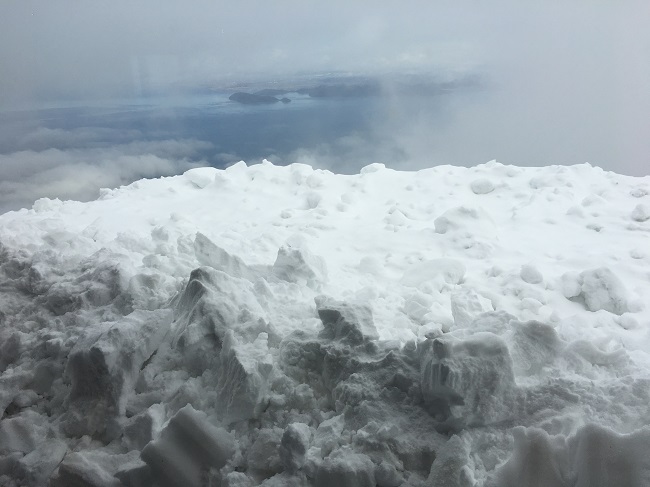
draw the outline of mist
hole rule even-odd
[[[646,137],[650,110],[650,36],[643,22],[650,17],[648,2],[579,1],[535,4],[510,1],[474,2],[327,2],[282,0],[277,2],[136,2],[69,2],[6,1],[0,8],[0,156],[4,209],[23,207],[38,196],[90,199],[101,185],[126,184],[135,178],[174,174],[198,164],[226,165],[247,155],[253,164],[265,156],[280,164],[303,162],[338,172],[353,172],[367,163],[382,162],[393,168],[414,169],[442,164],[470,166],[492,160],[524,166],[589,163],[616,172],[638,176],[650,173],[650,137]],[[343,134],[336,131],[318,141],[288,144],[263,151],[233,151],[191,133],[190,127],[178,127],[180,133],[152,134],[134,127],[74,126],[53,128],[29,113],[51,107],[104,106],[112,101],[157,96],[157,100],[198,92],[208,92],[253,82],[277,83],[303,76],[333,73],[368,77],[382,83],[381,97],[373,104],[373,114]],[[391,86],[396,75],[416,75],[442,83],[471,78],[479,81],[473,88],[423,100],[399,95]],[[140,172],[119,156],[151,158]],[[90,171],[78,171],[73,185],[68,180],[75,164],[83,164]],[[161,154],[160,146],[177,148]]]

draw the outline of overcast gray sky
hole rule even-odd
[[[400,150],[411,159],[410,167],[442,163],[475,163],[497,158],[504,162],[523,165],[590,162],[623,173],[641,175],[650,173],[650,15],[649,0],[439,1],[285,0],[265,1],[161,1],[3,0],[0,4],[0,111],[70,99],[95,99],[137,95],[152,89],[172,92],[182,88],[202,87],[254,77],[269,79],[301,72],[347,71],[359,74],[431,72],[448,77],[465,74],[481,74],[490,88],[483,98],[457,106],[447,125],[432,132],[430,119],[392,109],[375,129],[391,135],[399,146],[386,147],[386,155]],[[332,151],[328,149],[304,156],[327,159]],[[354,153],[364,152],[362,140]],[[14,154],[12,160],[24,160]]]
[[[649,2],[640,0],[496,1],[364,1],[336,0],[214,1],[194,0],[190,2],[146,0],[133,1],[27,0],[4,0],[0,5],[0,95],[3,106],[33,96],[86,96],[109,95],[117,92],[136,93],[142,85],[160,86],[175,84],[199,85],[220,78],[256,73],[266,76],[299,71],[348,70],[360,72],[420,69],[493,69],[507,77],[561,91],[636,88],[627,77],[647,77],[650,54],[646,25],[650,15]]]

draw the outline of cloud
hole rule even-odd
[[[206,163],[194,158],[198,152],[205,149],[210,144],[193,140],[165,140],[148,142],[138,141],[106,148],[102,148],[26,150],[0,155],[0,212],[31,206],[36,199],[43,197],[87,201],[97,197],[101,188],[111,188],[130,183],[139,179],[173,175]],[[64,131],[55,133],[59,140],[79,140],[78,133],[72,132],[67,139]]]

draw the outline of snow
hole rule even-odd
[[[646,305],[650,297],[650,179],[622,176],[587,165],[537,168],[506,166],[494,162],[471,168],[441,166],[414,172],[394,171],[379,163],[365,167],[358,175],[344,176],[298,164],[287,166],[237,164],[225,170],[197,168],[175,177],[146,180],[103,192],[98,200],[86,203],[41,199],[30,209],[0,215],[0,486],[61,486],[365,486],[647,486],[650,482],[650,311]]]

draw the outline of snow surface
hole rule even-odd
[[[276,167],[269,163],[248,167],[242,162],[224,170],[195,168],[181,176],[142,181],[114,190],[104,190],[97,201],[86,203],[41,199],[32,208],[0,216],[0,486],[61,486],[419,486],[650,486],[650,373],[650,179],[621,176],[589,166],[521,168],[491,162],[474,168],[440,167],[414,172],[396,172],[376,163],[349,177],[301,165]]]

